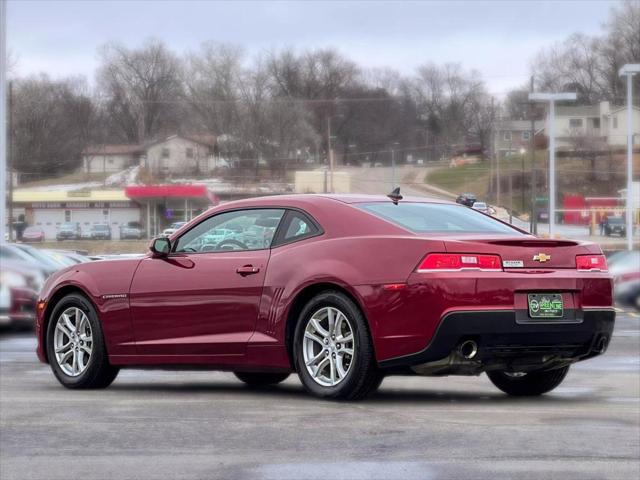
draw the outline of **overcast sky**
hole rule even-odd
[[[526,83],[531,59],[540,48],[563,39],[573,32],[599,34],[610,9],[616,2],[600,0],[566,1],[520,1],[376,2],[354,1],[295,2],[157,1],[54,1],[10,0],[7,8],[9,49],[17,59],[16,73],[21,75],[43,71],[54,77],[82,74],[92,79],[98,61],[96,51],[99,45],[115,40],[133,47],[152,37],[161,39],[178,53],[196,49],[203,41],[212,40],[242,45],[249,54],[289,45],[300,49],[332,46],[365,67],[388,66],[411,74],[418,65],[427,62],[457,62],[480,71],[493,93],[499,95],[508,89]]]

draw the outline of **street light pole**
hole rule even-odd
[[[548,102],[549,106],[549,113],[548,117],[549,133],[549,237],[553,238],[555,234],[555,220],[556,198],[555,165],[555,101],[575,101],[577,97],[576,93],[529,93],[529,100],[534,101]]]
[[[6,49],[6,0],[0,0],[0,243],[4,243],[5,239],[6,224],[7,190],[7,113],[6,102],[7,98],[6,85],[7,52]]]
[[[634,197],[632,176],[633,152],[633,108],[632,99],[633,77],[636,73],[640,73],[640,64],[626,64],[620,69],[619,76],[626,76],[627,82],[627,173],[626,223],[627,247],[628,251],[633,249],[633,205]]]
[[[391,153],[392,173],[392,190],[395,188],[396,184],[396,179],[395,160],[395,152],[392,146]]]

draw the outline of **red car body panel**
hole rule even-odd
[[[442,235],[418,235],[355,207],[353,203],[389,200],[379,197],[294,195],[245,200],[217,206],[175,232],[172,241],[208,216],[233,209],[275,207],[303,210],[323,228],[320,235],[263,250],[173,254],[166,258],[145,258],[77,264],[49,278],[39,299],[46,307],[38,311],[39,358],[47,362],[44,350],[45,324],[57,297],[76,287],[90,297],[101,319],[111,363],[121,365],[199,364],[236,370],[292,370],[287,341],[289,316],[298,296],[308,288],[328,284],[345,290],[361,308],[371,331],[378,362],[417,353],[428,346],[444,316],[451,311],[527,310],[527,293],[551,291],[561,293],[567,309],[612,309],[612,280],[606,272],[579,272],[575,267],[576,254],[601,254],[600,247],[587,243],[538,239],[514,230],[514,236]],[[430,252],[490,253],[500,255],[503,260],[523,259],[524,267],[497,272],[415,272],[421,260]],[[239,275],[235,269],[249,264],[260,269],[255,275]],[[553,251],[550,261],[543,265],[533,261],[534,254]]]

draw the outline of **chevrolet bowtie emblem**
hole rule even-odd
[[[540,253],[533,256],[533,260],[536,261],[543,263],[548,261],[551,260],[551,256],[544,253]]]

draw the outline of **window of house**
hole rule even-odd
[[[613,116],[612,118],[613,128],[616,129],[618,128],[618,120],[617,116]]]
[[[504,140],[506,141],[510,141],[512,139],[512,135],[510,131],[505,131],[503,137]]]
[[[530,138],[530,131],[523,131],[522,134],[522,140],[528,141]]]
[[[569,127],[572,128],[581,128],[583,125],[583,120],[578,118],[579,119],[571,118],[573,119],[569,119]]]
[[[186,158],[191,159],[194,157],[194,152],[193,148],[186,148]]]
[[[593,128],[598,129],[600,128],[600,118],[593,118],[592,121]]]
[[[169,158],[170,156],[170,152],[169,148],[163,148],[162,151],[162,158]]]
[[[114,159],[112,158],[108,158],[107,163],[110,164],[114,164]]]
[[[64,215],[65,219],[65,223],[68,223],[72,221],[72,215],[70,210],[65,210]]]

